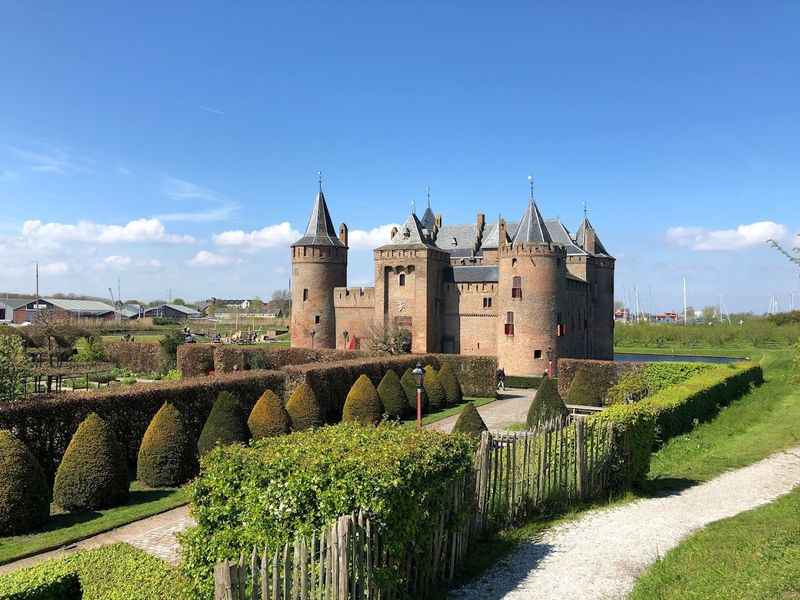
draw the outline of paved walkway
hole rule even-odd
[[[497,400],[488,404],[478,407],[478,411],[486,424],[488,429],[493,431],[502,430],[515,423],[525,422],[530,404],[537,390],[521,389],[507,389]],[[427,428],[448,432],[452,430],[458,417],[458,414],[428,425]]]
[[[477,581],[451,593],[451,598],[488,600],[533,598],[544,600],[601,600],[624,598],[633,588],[637,577],[650,565],[690,534],[712,522],[764,505],[800,485],[800,445],[788,451],[779,453],[750,466],[726,473],[710,481],[669,496],[641,500],[615,508],[591,511],[577,520],[549,530],[539,539],[523,543],[512,554]]]

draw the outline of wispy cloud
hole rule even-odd
[[[241,259],[224,255],[214,253],[206,250],[201,250],[193,258],[187,261],[187,264],[193,267],[212,267],[225,266],[241,262]]]
[[[12,146],[10,149],[14,156],[25,163],[32,170],[38,172],[64,175],[75,172],[84,172],[90,170],[86,161],[82,161],[74,158],[67,152],[61,149],[35,150]]]
[[[396,224],[384,224],[368,230],[350,230],[348,238],[348,244],[351,249],[364,249],[371,250],[390,241],[392,227],[401,227]]]
[[[266,226],[261,229],[246,232],[242,230],[233,230],[213,235],[213,242],[218,246],[238,247],[244,249],[258,249],[285,246],[297,240],[301,234],[291,226],[289,222],[283,222],[279,224]]]
[[[160,214],[155,217],[164,222],[213,222],[227,220],[235,211],[237,207],[229,205],[216,208],[205,209],[192,212],[179,212]]]
[[[96,270],[126,270],[130,268],[145,269],[157,269],[161,267],[161,262],[156,259],[133,259],[132,257],[124,255],[112,255],[106,257],[95,265]]]
[[[158,219],[137,219],[123,225],[109,224],[100,224],[89,221],[80,221],[75,224],[66,224],[54,222],[46,223],[39,220],[28,220],[23,223],[21,234],[23,238],[48,243],[73,242],[84,242],[106,244],[125,242],[155,242],[175,244],[193,243],[195,240],[192,236],[170,233]]]
[[[168,177],[163,184],[163,192],[166,197],[176,201],[190,201],[195,202],[199,201],[212,204],[212,207],[204,207],[189,211],[183,210],[157,215],[158,220],[164,221],[207,222],[226,220],[238,209],[238,205],[216,191],[201,185],[183,179]]]
[[[769,239],[781,240],[786,238],[788,234],[787,226],[770,221],[762,221],[738,226],[734,229],[722,229],[714,230],[701,227],[681,226],[669,228],[666,233],[667,241],[677,246],[689,248],[698,251],[720,251],[741,249],[761,245]]]
[[[14,180],[18,177],[18,173],[14,171],[10,170],[0,170],[0,182],[6,182]]]
[[[69,266],[66,262],[60,261],[55,262],[47,263],[39,266],[39,273],[46,275],[61,275],[65,274],[70,270]]]
[[[212,114],[219,115],[223,115],[226,114],[222,111],[218,109],[203,105],[200,105],[199,108],[204,111]]]

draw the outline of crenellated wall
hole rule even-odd
[[[336,325],[336,348],[341,350],[352,349],[364,349],[364,340],[370,336],[374,321],[375,303],[375,287],[366,288],[358,287],[349,288],[339,287],[334,289],[334,301]]]

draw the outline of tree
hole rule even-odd
[[[487,431],[486,425],[476,408],[473,402],[469,402],[464,407],[460,413],[452,431],[454,433],[463,433],[469,435],[475,439],[479,439],[483,431]]]
[[[181,413],[172,403],[167,402],[159,410],[151,421],[143,437],[138,455],[137,466],[137,479],[152,487],[170,487],[182,484],[190,478],[194,469],[194,453],[192,441]]]
[[[432,365],[427,365],[424,370],[423,384],[430,406],[435,409],[439,409],[445,406],[447,400],[446,393],[439,379],[438,373]]]
[[[417,390],[417,385],[416,378],[409,367],[404,373],[401,379],[401,383],[406,396],[408,406],[415,415],[417,410],[417,402],[416,398]],[[424,413],[427,408],[428,400],[424,385],[421,390],[421,408]]]
[[[714,320],[717,316],[717,306],[707,306],[702,309],[702,316],[705,322],[710,322]]]
[[[24,397],[26,379],[31,375],[31,367],[24,350],[22,339],[15,335],[0,335],[0,401],[15,401]]]
[[[407,329],[401,328],[393,324],[372,324],[366,342],[369,349],[374,352],[394,355],[398,354],[409,353],[411,350],[411,333]]]
[[[383,412],[383,407],[378,396],[378,392],[369,378],[365,374],[361,374],[353,385],[348,394],[343,409],[342,422],[357,422],[363,425],[375,425],[380,422]]]
[[[240,442],[246,442],[249,436],[245,415],[236,397],[229,392],[224,391],[219,394],[205,423],[198,441],[198,451],[202,456],[219,444],[224,445]]]
[[[449,363],[445,361],[438,373],[441,384],[445,391],[447,400],[447,404],[459,404],[462,400],[462,393],[460,384]]]
[[[389,419],[400,419],[407,410],[408,404],[405,391],[398,376],[393,369],[388,369],[378,386],[377,391],[385,413]]]
[[[546,426],[554,420],[564,418],[568,415],[568,411],[562,399],[559,394],[557,387],[553,380],[544,375],[534,398],[529,408],[527,419],[527,424],[529,429],[534,429]]]
[[[159,341],[162,357],[168,369],[174,368],[177,363],[177,351],[178,347],[185,342],[185,336],[179,330],[171,330]]]
[[[304,383],[302,383],[293,391],[286,405],[286,409],[291,419],[291,427],[293,431],[305,430],[322,426],[324,422],[322,416],[322,412],[311,387]]]
[[[87,337],[82,337],[77,340],[75,344],[76,353],[71,359],[80,362],[98,362],[105,359],[105,352],[101,336],[91,335]]]
[[[13,535],[27,532],[43,524],[49,518],[50,504],[50,491],[46,477],[41,467],[27,447],[7,430],[0,430],[0,535]]]
[[[289,433],[291,424],[289,415],[281,401],[273,391],[268,389],[261,396],[253,408],[247,422],[250,431],[253,439],[256,439]]]
[[[177,298],[173,299],[172,304],[178,305],[185,306],[187,305],[186,301],[182,298],[178,297],[180,298]]]

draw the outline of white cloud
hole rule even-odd
[[[199,201],[211,203],[215,206],[188,211],[178,211],[157,216],[158,220],[165,221],[208,222],[225,220],[238,209],[238,205],[212,189],[179,178],[169,177],[164,181],[163,190],[164,195],[175,201],[190,201],[195,202]]]
[[[371,250],[390,241],[391,237],[391,228],[400,226],[396,224],[384,224],[369,230],[350,230],[348,238],[348,244],[351,249],[366,249]]]
[[[172,177],[167,177],[164,183],[163,190],[164,194],[168,197],[177,200],[198,200],[217,201],[221,199],[220,195],[213,190],[186,180]]]
[[[40,265],[39,270],[39,274],[50,275],[61,275],[66,273],[70,270],[68,264],[62,261],[59,261]]]
[[[106,244],[124,242],[157,242],[177,244],[191,243],[195,241],[192,236],[168,233],[162,223],[157,219],[135,219],[124,225],[117,225],[99,224],[89,221],[81,221],[76,224],[44,223],[39,220],[29,220],[24,222],[22,228],[22,236],[26,239],[48,243],[54,243],[74,241],[81,242]]]
[[[112,255],[106,257],[96,265],[96,270],[104,270],[108,269],[119,270],[125,270],[131,267],[147,269],[157,269],[161,267],[161,262],[156,259],[134,259],[129,256],[116,255]]]
[[[209,267],[224,266],[236,263],[241,262],[241,259],[235,259],[232,257],[218,254],[204,250],[197,253],[194,257],[187,262],[190,266],[197,267]]]
[[[114,255],[106,257],[103,261],[103,264],[110,267],[121,268],[127,267],[131,264],[132,260],[129,256],[123,256]]]
[[[297,240],[302,235],[298,231],[293,229],[288,221],[273,225],[269,225],[261,229],[247,232],[241,230],[227,231],[213,235],[214,243],[219,246],[238,247],[246,249],[256,249],[286,246]]]
[[[220,207],[190,212],[179,212],[157,215],[157,219],[166,222],[196,222],[194,223],[220,221],[228,219],[233,212],[238,208],[234,205],[226,205]]]
[[[710,251],[733,250],[761,245],[769,239],[780,240],[786,238],[788,231],[786,226],[772,221],[763,221],[740,225],[734,229],[711,230],[700,227],[673,227],[668,229],[666,235],[668,241],[675,245],[699,251]]]

